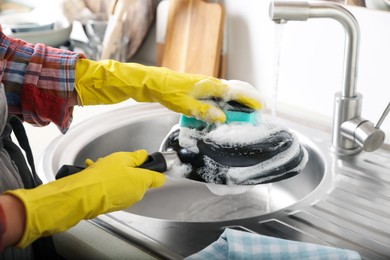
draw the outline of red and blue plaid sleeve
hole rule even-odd
[[[52,122],[58,126],[62,133],[65,133],[68,129],[72,120],[73,107],[69,105],[74,88],[75,74],[75,66],[78,59],[86,57],[83,54],[61,49],[49,47],[42,44],[31,44],[19,39],[14,39],[6,36],[0,30],[0,58],[2,65],[1,82],[4,84],[6,93],[9,113],[16,114],[25,122],[38,126],[44,126]]]

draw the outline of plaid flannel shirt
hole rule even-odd
[[[5,87],[9,113],[17,115],[25,122],[38,126],[44,126],[52,122],[57,125],[61,132],[65,133],[68,129],[72,120],[73,107],[69,105],[74,88],[75,76],[75,64],[79,58],[86,58],[83,54],[46,46],[43,44],[31,44],[19,39],[15,39],[8,37],[0,30],[0,69],[1,67],[0,79]]]

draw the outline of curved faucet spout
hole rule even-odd
[[[344,67],[343,80],[342,97],[355,97],[357,93],[356,88],[357,69],[360,31],[358,23],[353,15],[346,9],[342,6],[337,4],[326,2],[312,2],[312,3],[301,1],[273,1],[270,5],[269,11],[271,19],[277,23],[291,21],[305,21],[311,18],[331,18],[341,23],[345,30],[346,35],[345,40],[345,52]]]
[[[380,129],[373,127],[369,121],[361,118],[362,96],[357,91],[356,87],[359,44],[360,31],[358,23],[354,16],[343,6],[335,3],[318,1],[314,2],[292,1],[278,1],[276,0],[271,2],[269,10],[270,18],[277,23],[284,23],[288,21],[305,21],[311,18],[328,18],[333,19],[341,23],[345,30],[345,51],[342,91],[336,93],[335,98],[332,140],[332,151],[342,155],[358,153],[362,148],[367,151],[372,151],[379,148],[383,144],[384,134]]]

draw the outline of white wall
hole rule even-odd
[[[344,29],[338,22],[328,19],[312,19],[305,22],[289,22],[283,26],[279,72],[278,101],[289,105],[298,110],[302,109],[329,117],[333,115],[333,97],[335,92],[341,90],[344,48]],[[226,0],[228,35],[228,48],[229,52],[228,77],[248,81],[260,90],[271,104],[274,87],[274,79],[275,47],[277,42],[275,38],[275,24],[270,20],[268,11],[269,1],[247,0]],[[359,92],[363,94],[363,116],[376,122],[390,100],[390,12],[376,11],[358,7],[347,7],[357,18],[360,25],[361,37],[359,57],[357,86]],[[390,133],[390,117],[382,125]]]

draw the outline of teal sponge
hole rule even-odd
[[[247,113],[249,112],[234,111],[228,110],[230,111],[224,111],[224,112],[226,116],[226,123],[228,124],[233,122],[237,122],[250,123],[254,125],[256,124],[257,113],[255,112]]]
[[[240,111],[224,110],[225,116],[226,114],[226,119],[225,123],[227,124],[235,122],[250,123],[253,125],[256,125],[259,118],[257,112],[244,112]],[[198,129],[202,129],[206,127],[207,123],[205,122],[192,117],[188,117],[183,115],[181,115],[179,123],[180,127],[184,127]]]

